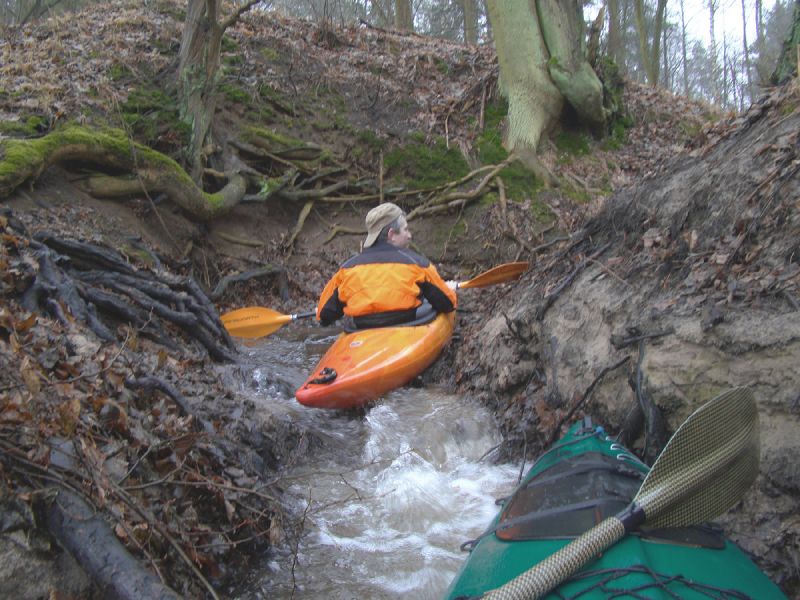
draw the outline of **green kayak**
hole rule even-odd
[[[507,500],[487,531],[463,547],[471,553],[445,595],[449,600],[476,598],[505,584],[563,547],[570,541],[605,519],[618,514],[631,504],[650,469],[587,418],[572,426],[568,433],[536,462],[521,483]],[[591,599],[608,598],[752,599],[765,600],[786,598],[779,588],[754,565],[745,553],[711,525],[678,528],[645,529],[625,536],[544,597],[550,600],[569,598]],[[505,595],[497,597],[514,598],[526,596]]]

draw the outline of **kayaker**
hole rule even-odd
[[[457,305],[456,282],[443,280],[434,265],[426,258],[408,248],[412,238],[403,209],[392,203],[381,203],[366,214],[367,235],[361,253],[347,260],[324,288],[317,307],[317,319],[324,325],[328,325],[345,315],[351,318],[356,328],[396,325],[414,321],[417,317],[417,310],[426,299],[436,312],[452,312]]]

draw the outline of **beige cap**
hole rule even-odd
[[[376,240],[382,229],[393,222],[399,217],[404,215],[403,210],[395,204],[391,203],[382,203],[370,210],[366,216],[366,224],[368,234],[364,243],[364,247],[370,247]]]

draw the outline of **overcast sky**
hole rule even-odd
[[[729,42],[741,44],[742,36],[742,0],[719,0],[715,23],[715,34],[718,43],[722,43],[722,35],[723,29]],[[690,36],[701,40],[706,46],[709,41],[709,13],[707,0],[684,0],[686,22],[686,26]],[[745,0],[748,44],[755,40],[755,13],[753,0]],[[668,3],[668,7],[675,21],[679,23],[680,15],[680,2],[674,0]],[[775,0],[763,0],[762,5],[765,14],[774,7]]]
[[[715,20],[715,34],[718,44],[722,43],[724,29],[729,43],[740,45],[742,37],[742,13],[741,0],[718,0],[718,7]],[[708,0],[684,0],[684,7],[687,31],[690,38],[701,40],[706,47],[709,43],[709,19]],[[748,44],[755,40],[755,21],[754,0],[745,0],[747,24]],[[680,0],[670,0],[667,4],[670,21],[680,24]],[[599,9],[600,2],[595,2],[595,6],[587,7],[586,14],[587,18],[593,18]],[[763,10],[765,14],[774,7],[775,0],[762,0]]]

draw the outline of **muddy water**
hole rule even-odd
[[[493,466],[487,455],[501,441],[488,412],[472,400],[429,388],[406,388],[390,393],[375,406],[358,415],[302,408],[291,396],[332,338],[313,330],[297,329],[244,350],[248,359],[239,367],[248,381],[244,387],[253,401],[313,432],[324,443],[303,462],[295,467],[286,482],[292,502],[290,518],[303,522],[303,534],[263,559],[263,566],[235,595],[242,600],[263,598],[394,599],[398,598],[439,599],[467,555],[459,550],[460,544],[481,534],[497,510],[495,500],[508,494],[516,482],[519,465]]]

